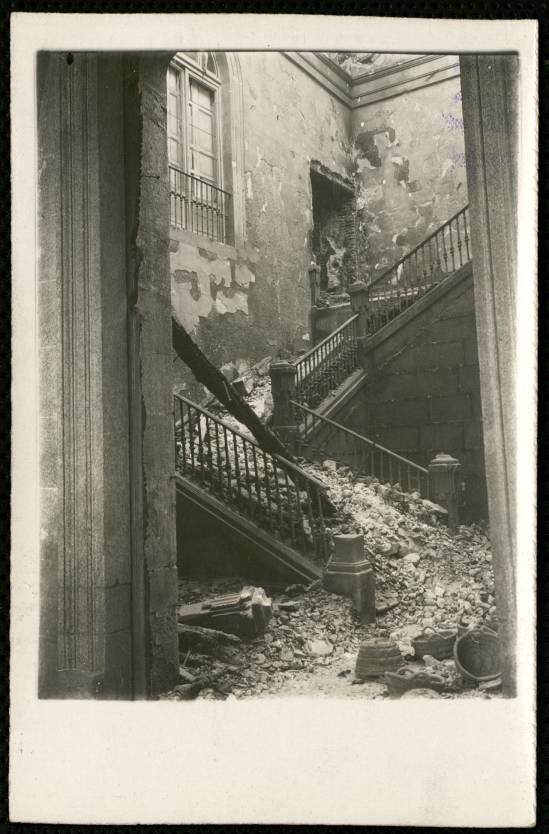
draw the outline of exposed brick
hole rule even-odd
[[[463,423],[456,423],[446,424],[442,423],[440,424],[429,424],[421,427],[420,434],[420,447],[430,456],[438,452],[461,449],[463,445]]]
[[[432,398],[430,402],[430,412],[431,420],[437,422],[441,421],[448,422],[461,421],[466,419],[470,419],[472,411],[471,406],[470,399],[467,394],[452,395],[454,396]]]

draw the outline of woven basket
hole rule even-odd
[[[438,631],[431,627],[425,627],[420,635],[412,640],[413,645],[416,657],[421,658],[427,654],[438,660],[442,660],[451,657],[457,633],[455,629],[451,628],[440,628]]]
[[[453,649],[455,664],[460,673],[466,678],[479,683],[492,680],[500,676],[502,670],[501,651],[497,633],[483,626],[469,631],[458,638]]]
[[[374,638],[363,643],[360,647],[357,658],[355,670],[355,676],[360,679],[369,677],[380,676],[386,672],[395,670],[402,665],[402,656],[397,644],[395,641],[381,638]]]

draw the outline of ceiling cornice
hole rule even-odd
[[[304,71],[320,85],[351,109],[363,107],[450,79],[459,75],[459,61],[457,56],[449,55],[420,55],[393,67],[386,67],[374,73],[366,73],[353,78],[346,71],[342,70],[327,57],[315,52],[283,52],[285,56]]]

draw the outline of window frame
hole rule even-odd
[[[221,104],[220,99],[221,80],[218,71],[214,73],[207,69],[207,56],[212,55],[217,70],[217,63],[213,53],[202,52],[198,54],[205,57],[202,65],[184,53],[177,53],[170,62],[169,69],[174,69],[178,74],[178,103],[179,111],[178,116],[181,126],[181,135],[178,140],[181,151],[182,161],[174,162],[169,156],[169,144],[168,147],[168,164],[178,166],[183,172],[216,188],[225,190],[224,181],[222,146]],[[214,177],[212,181],[193,172],[191,166],[190,106],[191,102],[191,79],[210,91],[213,95],[213,138],[212,143],[214,150],[213,155]],[[172,134],[168,134],[168,144]],[[168,95],[170,95],[168,79]]]

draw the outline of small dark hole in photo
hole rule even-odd
[[[72,53],[68,53],[67,56],[67,63],[68,65],[72,65],[74,60],[74,57]]]

